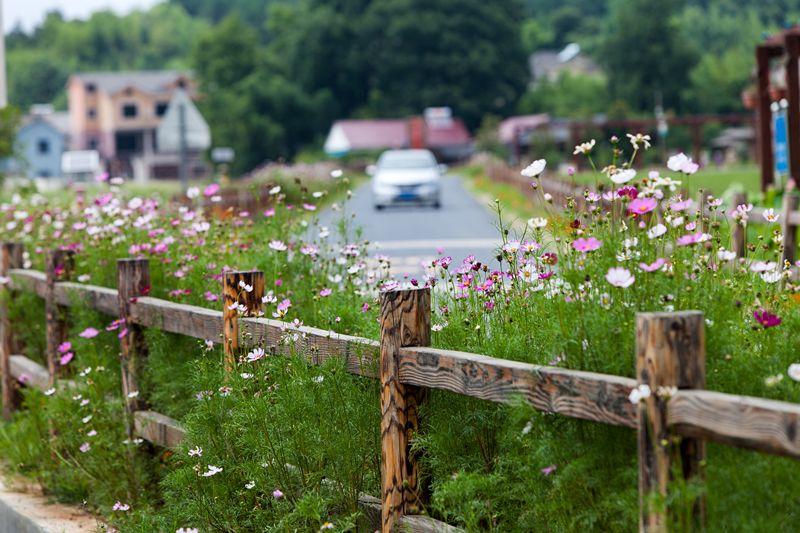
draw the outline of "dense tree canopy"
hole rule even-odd
[[[345,117],[395,117],[419,113],[427,105],[448,105],[474,129],[487,114],[500,117],[513,112],[548,112],[558,116],[583,118],[599,113],[651,114],[657,92],[668,109],[678,113],[742,111],[740,93],[749,82],[754,60],[753,46],[767,33],[800,19],[800,0],[755,1],[751,0],[542,0],[189,0],[171,0],[123,16],[101,10],[86,20],[66,20],[55,11],[30,33],[15,29],[7,37],[10,101],[23,110],[33,103],[50,101],[65,106],[64,85],[70,73],[81,70],[193,68],[205,94],[201,105],[212,126],[215,143],[235,146],[240,170],[271,158],[288,157],[307,144],[319,144],[332,120]],[[530,84],[527,55],[540,50],[557,50],[572,42],[606,71],[600,76],[569,75],[552,82]]]

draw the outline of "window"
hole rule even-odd
[[[85,86],[87,93],[95,93],[96,91],[96,85],[93,83],[87,83]]]
[[[92,150],[93,150],[97,149],[98,145],[98,140],[95,138],[90,138],[88,141],[88,148]]]
[[[89,108],[87,112],[87,115],[89,119],[94,119],[96,116],[96,109],[94,108]]]
[[[42,177],[47,178],[45,177],[50,177],[50,172],[47,170],[40,170],[38,173],[38,177]]]
[[[134,104],[125,104],[122,109],[124,118],[136,118],[138,111],[137,106]]]
[[[39,155],[40,154],[47,154],[50,150],[50,144],[48,140],[46,139],[39,139],[37,143],[37,147]]]
[[[164,115],[165,114],[168,107],[168,102],[157,102],[155,108],[155,110],[156,116],[160,117]]]

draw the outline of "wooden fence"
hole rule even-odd
[[[668,510],[656,504],[652,495],[668,495],[670,477],[680,470],[686,479],[703,478],[706,440],[800,459],[800,405],[705,390],[705,347],[703,314],[696,311],[672,313],[639,313],[636,328],[636,379],[525,363],[431,347],[430,289],[400,290],[381,294],[381,335],[380,342],[260,317],[242,317],[231,311],[232,303],[243,305],[251,315],[259,312],[264,288],[262,272],[227,272],[223,278],[223,309],[219,311],[149,297],[150,278],[147,259],[119,259],[117,290],[69,281],[71,254],[59,250],[47,254],[47,272],[22,269],[22,245],[5,242],[0,249],[0,274],[11,277],[8,289],[12,298],[17,291],[32,291],[46,299],[47,368],[19,354],[4,297],[0,306],[0,340],[4,415],[8,417],[13,407],[14,390],[21,375],[27,375],[26,385],[42,388],[61,385],[56,370],[57,344],[65,338],[68,306],[85,305],[113,317],[126,319],[127,331],[121,338],[122,388],[129,415],[129,432],[159,446],[174,447],[185,437],[180,423],[148,409],[146,398],[132,397],[147,350],[141,328],[148,327],[201,339],[223,339],[226,368],[234,368],[236,350],[259,342],[276,354],[301,353],[314,365],[332,357],[343,357],[351,374],[381,380],[381,499],[363,495],[359,503],[368,518],[385,533],[397,529],[416,531],[456,531],[454,527],[421,515],[418,462],[409,444],[418,430],[418,409],[428,389],[438,389],[503,404],[522,397],[540,411],[633,429],[638,432],[640,530],[665,531]],[[632,391],[647,384],[652,394],[636,405],[629,398]],[[705,504],[701,495],[694,506],[697,525],[705,521]],[[253,286],[253,292],[240,291],[239,281]]]

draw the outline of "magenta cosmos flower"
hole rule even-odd
[[[590,237],[586,238],[578,238],[572,243],[572,247],[576,250],[584,253],[596,250],[601,246],[602,242],[594,237]]]
[[[781,319],[776,315],[771,313],[765,309],[761,309],[752,313],[757,322],[759,322],[765,329],[777,326],[781,324]]]
[[[628,207],[628,211],[634,214],[639,215],[643,215],[654,210],[657,206],[657,201],[653,198],[647,197],[642,198],[636,198],[629,203]]]

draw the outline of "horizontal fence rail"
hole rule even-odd
[[[385,532],[401,527],[415,531],[455,531],[452,527],[419,514],[418,468],[409,443],[418,428],[417,413],[426,389],[436,389],[498,403],[524,400],[540,411],[637,430],[640,436],[640,493],[663,491],[668,475],[658,457],[669,462],[656,437],[676,435],[693,444],[680,450],[689,475],[698,475],[705,458],[705,440],[800,459],[800,405],[704,390],[705,378],[704,340],[701,313],[640,314],[637,327],[638,379],[531,364],[426,346],[430,343],[430,292],[425,288],[381,294],[381,342],[261,317],[240,317],[221,311],[136,294],[135,282],[122,299],[117,289],[57,280],[46,272],[18,268],[20,261],[8,243],[2,248],[13,252],[0,263],[0,274],[10,276],[10,292],[29,291],[49,300],[49,305],[64,309],[79,304],[116,318],[123,314],[129,326],[153,328],[225,345],[226,365],[236,365],[226,354],[258,343],[276,354],[297,353],[314,365],[333,357],[344,358],[349,373],[382,381],[382,499],[362,496],[359,507]],[[69,380],[57,380],[54,372],[18,353],[5,308],[0,307],[4,391],[13,379],[44,390],[53,386],[73,386]],[[143,401],[130,405],[130,432],[159,446],[176,447],[186,437],[180,422],[153,411]],[[244,295],[232,288],[240,279],[258,286],[259,272],[237,272],[224,275],[224,295],[245,305]],[[146,260],[120,260],[120,287],[134,279],[149,281]],[[640,527],[649,531],[664,526],[664,512],[641,500]],[[644,384],[672,389],[668,396],[655,395],[638,405],[630,402],[631,391]],[[146,347],[137,345],[135,328],[123,355],[123,362],[146,356]],[[123,392],[135,391],[136,364],[123,371]],[[252,312],[260,309],[260,294],[248,295]],[[48,324],[64,319],[48,313]],[[4,414],[12,407],[4,392]],[[703,504],[698,501],[698,520],[703,520]]]

